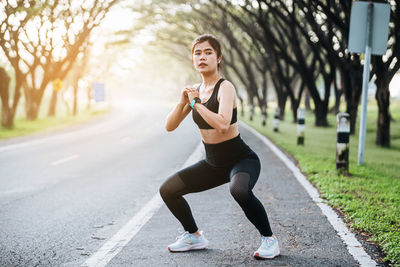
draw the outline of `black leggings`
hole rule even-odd
[[[272,236],[272,233],[266,212],[263,206],[253,193],[252,190],[256,183],[260,172],[260,161],[257,155],[244,143],[239,134],[237,137],[217,144],[207,144],[203,142],[206,152],[206,158],[171,175],[160,187],[160,194],[167,206],[173,214],[181,223],[186,231],[192,233],[196,232],[198,228],[194,220],[190,207],[186,201],[182,196],[189,193],[199,192],[207,190],[221,185],[230,182],[230,192],[234,198],[242,208],[246,216],[257,228],[261,235],[268,236]]]

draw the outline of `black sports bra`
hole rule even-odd
[[[203,103],[200,103],[205,106],[211,111],[218,113],[219,105],[218,99],[217,98],[220,85],[224,80],[222,77],[216,84],[213,91],[211,96],[207,102]],[[194,122],[198,125],[200,129],[215,129],[207,123],[195,109],[192,110],[192,115]],[[231,124],[235,123],[237,120],[237,108],[235,107],[232,114]],[[199,91],[200,85],[199,85],[197,89],[197,91]]]

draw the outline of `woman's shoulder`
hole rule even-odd
[[[226,79],[225,79],[221,82],[220,87],[221,88],[225,88],[223,89],[228,90],[232,89],[235,90],[235,85],[234,87],[233,83]]]
[[[223,93],[224,96],[232,96],[234,99],[236,96],[236,90],[233,84],[228,80],[225,80],[221,82],[217,95],[218,102]]]

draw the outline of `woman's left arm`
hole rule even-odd
[[[222,134],[226,132],[229,128],[232,117],[233,107],[236,94],[234,86],[228,81],[224,81],[226,82],[221,83],[219,91],[219,105],[218,114],[211,111],[206,107],[200,103],[197,103],[193,106],[196,110],[209,125],[218,130]],[[188,95],[190,102],[199,94],[196,90],[188,93]]]

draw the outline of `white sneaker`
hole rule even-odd
[[[205,249],[207,246],[209,242],[204,236],[202,231],[200,231],[201,236],[198,236],[194,234],[192,234],[187,231],[181,235],[176,238],[176,242],[173,243],[168,246],[168,250],[171,252],[179,252],[193,250]]]
[[[277,238],[273,235],[272,237],[268,237],[264,236],[261,237],[262,241],[261,245],[258,249],[258,250],[254,252],[253,256],[257,259],[271,259],[279,255],[280,253],[279,246]]]

